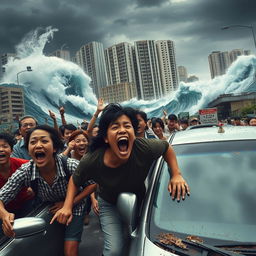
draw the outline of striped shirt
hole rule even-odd
[[[5,204],[6,204],[15,198],[19,191],[25,186],[29,187],[32,181],[37,179],[38,190],[37,195],[43,202],[49,202],[53,203],[65,200],[67,190],[67,186],[68,182],[63,164],[61,160],[61,156],[57,154],[56,159],[57,172],[56,176],[52,185],[49,185],[40,175],[35,163],[31,160],[27,163],[23,164],[8,180],[6,184],[0,189],[0,200]],[[79,163],[79,161],[75,159],[67,158],[67,166],[66,170],[69,172],[70,176],[74,173]],[[73,209],[73,214],[76,215],[81,216],[83,212],[85,205],[85,201],[83,200],[75,205]],[[94,183],[91,179],[83,186],[85,187],[89,185]]]

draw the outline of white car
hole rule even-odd
[[[223,133],[218,133],[218,127],[212,127],[193,129],[186,131],[178,132],[171,137],[170,141],[176,153],[179,166],[191,189],[191,196],[179,203],[172,200],[167,190],[169,175],[166,164],[163,159],[159,159],[149,179],[148,190],[141,211],[137,210],[141,207],[136,205],[136,195],[125,193],[118,198],[118,207],[124,220],[129,227],[131,238],[130,256],[144,256],[195,255],[256,255],[256,185],[256,127],[244,127],[226,126]]]

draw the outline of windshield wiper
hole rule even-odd
[[[203,252],[198,255],[202,255],[204,252],[205,251],[209,252],[210,251],[217,253],[220,255],[227,256],[238,256],[238,253],[240,252],[233,252],[220,248],[211,245],[200,243],[184,240],[182,240],[183,243],[188,245],[191,247],[195,248],[195,247],[203,250]],[[182,249],[177,246],[173,244],[168,244],[158,241],[153,242],[160,247],[164,249],[166,249],[171,252],[176,252],[183,256],[190,256],[191,254],[187,251],[191,249],[191,248]],[[193,255],[195,255],[194,252]]]
[[[233,252],[220,248],[207,244],[203,243],[200,243],[192,241],[182,240],[182,242],[189,245],[193,247],[195,247],[209,251],[212,251],[224,256],[237,256],[237,253]]]
[[[246,243],[240,242],[242,243],[233,243],[225,245],[219,245],[216,247],[221,248],[226,250],[230,250],[236,253],[240,253],[239,252],[245,255],[256,255],[256,244],[254,243]]]
[[[177,252],[175,253],[179,253],[179,255],[184,256],[190,256],[190,255],[187,251],[187,249],[182,249],[178,247],[177,247],[174,245],[166,244],[158,241],[154,241],[154,245],[155,244],[161,248],[171,252],[173,253]]]

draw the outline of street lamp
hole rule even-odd
[[[220,28],[223,30],[224,30],[234,27],[238,27],[247,28],[251,29],[251,30],[253,37],[255,49],[256,47],[256,40],[254,30],[252,25],[229,25],[231,26],[227,26]]]
[[[19,74],[25,72],[29,71],[27,72],[33,71],[31,67],[32,66],[28,66],[27,65],[26,70],[21,71],[17,73],[17,83],[19,86]]]

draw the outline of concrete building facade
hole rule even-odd
[[[109,103],[118,103],[129,100],[136,97],[137,95],[135,85],[134,83],[117,83],[119,84],[110,85],[106,87],[100,89],[100,97],[103,98],[104,102]]]
[[[105,57],[107,73],[108,81],[108,85],[112,85],[122,83],[135,83],[134,68],[133,58],[132,53],[132,45],[128,43],[124,42],[112,46],[106,49],[105,50]]]
[[[157,51],[159,66],[160,77],[163,96],[171,93],[172,92],[177,90],[179,85],[178,74],[176,63],[175,51],[174,42],[170,40],[159,40],[155,42]]]
[[[14,59],[16,56],[16,54],[14,53],[5,53],[1,55],[0,68],[0,79],[1,79],[6,71],[4,65],[6,65],[8,62],[9,58],[13,57]]]
[[[148,100],[160,98],[163,94],[162,90],[160,74],[159,69],[159,65],[156,47],[155,41],[151,40],[145,40],[141,41],[135,41],[135,63],[136,67],[137,77],[136,85],[138,93],[138,99]]]
[[[236,94],[225,94],[221,95],[216,99],[209,103],[208,106],[209,108],[216,107],[217,107],[218,111],[218,115],[220,119],[224,119],[229,117],[240,116],[241,114],[241,110],[246,107],[253,106],[251,105],[256,105],[256,92],[244,92],[246,93]]]
[[[178,70],[179,80],[181,82],[187,82],[188,76],[187,69],[183,66],[178,66]]]
[[[208,57],[209,64],[211,76],[212,79],[217,76],[225,75],[226,71],[230,65],[229,53],[227,52],[213,51]]]
[[[49,55],[51,56],[55,56],[59,58],[61,58],[65,60],[70,61],[71,59],[70,55],[70,51],[66,50],[57,50],[55,51]]]
[[[250,55],[250,50],[237,49],[233,49],[233,50],[229,52],[230,63],[232,63],[237,60],[238,57],[244,55]]]
[[[211,53],[208,57],[209,66],[210,68],[211,78],[213,79],[214,77],[224,75],[229,67],[239,56],[244,55],[250,55],[250,51],[249,50],[235,49],[229,52],[225,51],[226,52],[215,51]]]
[[[100,93],[100,89],[106,87],[108,83],[107,78],[106,66],[105,62],[103,44],[99,42],[91,42],[87,44],[83,46],[82,46],[76,55],[76,60],[78,61],[78,65],[82,67],[86,74],[92,79],[90,84],[96,97],[98,98]]]
[[[23,89],[19,87],[10,87],[0,86],[0,122],[3,123],[11,123],[14,121],[12,120],[17,120],[24,115],[25,111],[24,100],[24,96]]]

